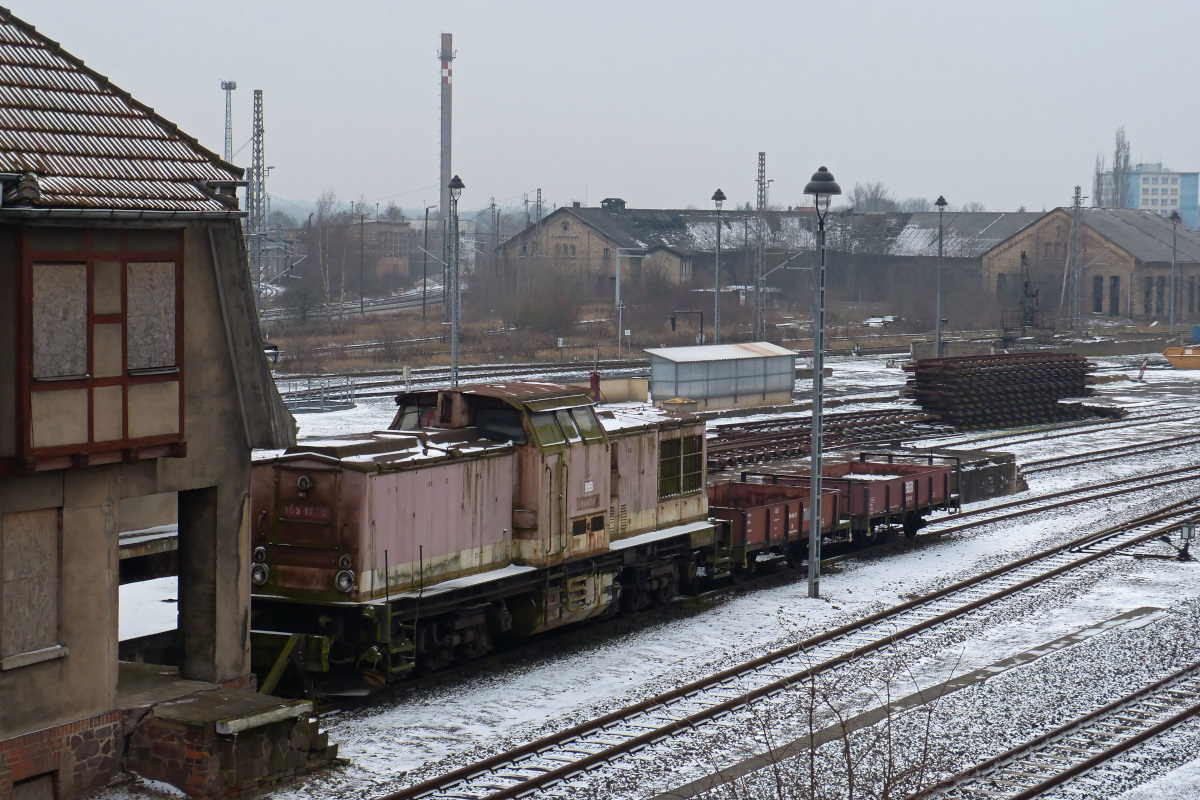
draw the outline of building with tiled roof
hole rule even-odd
[[[197,793],[213,792],[222,772],[213,759],[156,737],[156,703],[193,694],[199,688],[235,692],[249,685],[250,448],[288,445],[295,427],[276,394],[262,351],[235,192],[243,174],[6,9],[0,7],[0,797],[71,797],[106,782],[125,766]],[[119,584],[140,574],[169,574],[177,557],[178,623],[144,665],[120,662]]]
[[[1175,265],[1175,319],[1178,326],[1200,323],[1200,234],[1149,209],[1080,208],[1080,252],[1078,261],[1072,262],[1073,209],[1059,208],[1045,214],[1034,223],[994,246],[983,257],[984,278],[989,294],[1006,307],[1016,308],[1021,294],[1021,257],[1022,253],[1040,290],[1042,308],[1051,314],[1066,318],[1070,298],[1064,296],[1073,263],[1079,265],[1079,311],[1087,317],[1168,323],[1171,316],[1171,279],[1173,250]]]
[[[104,212],[160,212],[240,217],[232,188],[242,183],[243,170],[225,162],[156,113],[7,10],[0,10],[0,164],[4,210],[57,211],[92,209]]]

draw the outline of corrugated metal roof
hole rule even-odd
[[[678,363],[732,360],[796,355],[795,351],[767,342],[746,343],[648,349],[644,352]]]
[[[1100,208],[1081,208],[1081,224],[1093,230],[1126,251],[1140,262],[1170,264],[1172,255],[1172,233],[1173,223],[1168,218],[1147,210]],[[1200,263],[1200,234],[1190,230],[1183,224],[1179,224],[1175,231],[1176,263]],[[1063,208],[1068,215],[1072,209]]]
[[[9,11],[0,6],[0,171],[32,176],[5,196],[4,205],[38,208],[73,208],[227,213],[236,208],[236,199],[218,195],[200,183],[238,181],[244,174],[123,91]]]

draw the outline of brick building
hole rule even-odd
[[[1170,220],[1151,210],[1085,208],[1080,210],[1079,305],[1081,314],[1146,322],[1168,320],[1170,313],[1170,284],[1173,232],[1175,236],[1176,284],[1176,322],[1200,322],[1200,235],[1180,224],[1174,229]],[[1002,305],[1014,307],[1021,294],[1021,253],[1025,254],[1034,279],[1039,288],[1043,310],[1066,317],[1066,304],[1063,295],[1071,265],[1072,209],[1059,207],[988,251],[981,259],[988,292]]]
[[[0,800],[73,796],[120,771],[127,742],[144,741],[153,719],[170,700],[204,690],[204,706],[229,716],[228,697],[255,703],[249,661],[249,480],[251,447],[285,446],[295,438],[292,420],[280,403],[262,355],[236,196],[242,173],[6,10],[0,8],[0,108],[6,145],[0,153],[0,508]],[[143,500],[174,507],[179,532],[178,657],[169,665],[147,667],[118,661],[119,543],[125,509],[145,508]],[[233,780],[254,780],[254,769],[226,769],[237,755],[218,755],[216,735],[192,739],[189,767],[181,744],[158,740],[133,767],[201,794],[229,791]]]

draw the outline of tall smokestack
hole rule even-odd
[[[441,220],[448,220],[450,205],[449,184],[452,177],[451,155],[452,119],[452,63],[454,59],[454,53],[452,45],[452,34],[444,32],[441,36],[441,136],[440,167],[440,197],[438,213]]]

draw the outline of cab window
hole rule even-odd
[[[533,432],[538,444],[544,447],[549,446],[564,444],[566,439],[553,412],[531,412],[530,421]]]
[[[482,438],[502,442],[512,441],[515,445],[523,445],[527,443],[527,437],[523,426],[520,412],[512,408],[477,408],[474,415],[474,424],[479,430]]]
[[[592,408],[586,406],[572,409],[571,414],[582,437],[585,441],[599,441],[604,439],[604,432]]]

